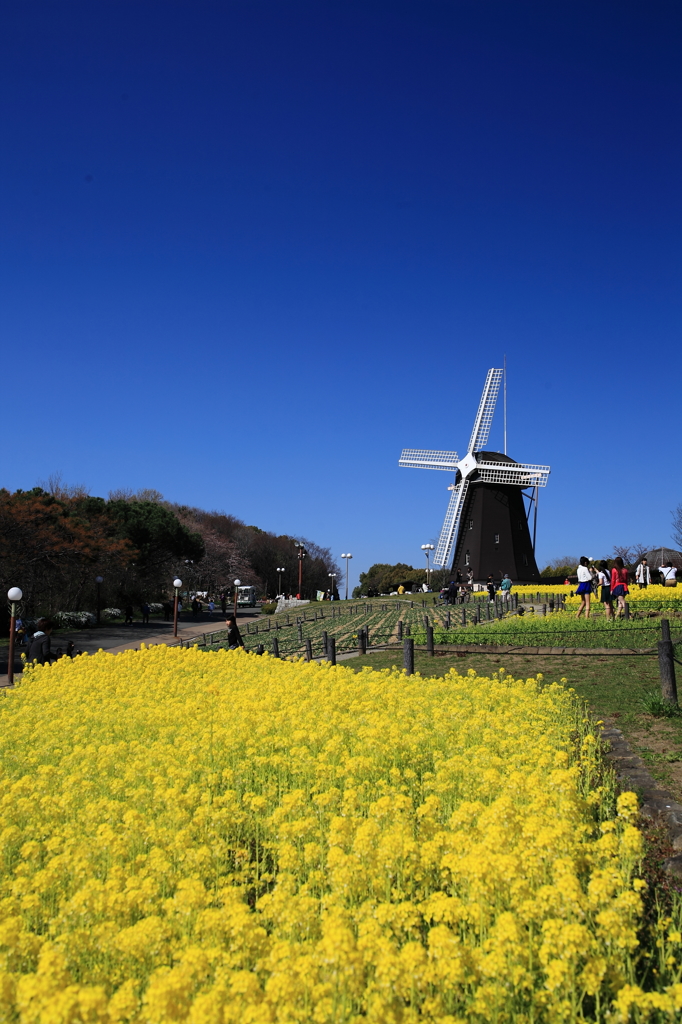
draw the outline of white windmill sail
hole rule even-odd
[[[487,443],[494,414],[496,402],[504,371],[500,369],[491,368],[488,372],[485,383],[467,452],[472,453],[482,450]]]
[[[491,462],[477,462],[478,477],[485,482],[507,484],[523,487],[542,487],[546,486],[550,470],[549,466],[515,463],[510,464]]]
[[[442,567],[446,565],[452,553],[453,543],[458,534],[460,521],[465,498],[469,484],[468,479],[462,479],[453,488],[433,560],[433,564]]]
[[[400,467],[442,470],[454,472],[457,466],[457,453],[445,451],[403,449],[399,462]]]

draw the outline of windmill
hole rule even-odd
[[[534,581],[539,575],[534,554],[537,511],[538,488],[546,486],[551,467],[516,462],[504,453],[485,451],[504,370],[491,368],[488,372],[465,458],[458,460],[457,452],[404,449],[399,461],[401,467],[438,470],[454,473],[456,478],[449,488],[451,495],[433,560],[433,565],[463,571],[473,570],[474,579],[483,580],[490,574],[497,576],[506,572],[515,580]],[[530,508],[534,508],[533,541],[530,536],[529,524]]]

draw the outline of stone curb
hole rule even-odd
[[[612,726],[603,730],[602,739],[609,743],[610,748],[605,756],[614,766],[617,776],[623,785],[641,793],[641,814],[650,819],[662,819],[666,822],[674,850],[681,852],[666,860],[664,865],[667,872],[677,877],[682,877],[682,804],[678,803],[667,791],[659,787],[642,759],[634,753],[621,730]]]

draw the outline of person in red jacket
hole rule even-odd
[[[611,599],[617,599],[618,605],[617,617],[622,617],[625,613],[625,597],[628,592],[628,572],[624,565],[622,558],[617,557],[611,570]]]

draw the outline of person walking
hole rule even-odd
[[[676,580],[677,568],[672,565],[672,562],[668,561],[667,565],[659,567],[659,572],[661,575],[663,585],[667,587],[676,587]]]
[[[584,611],[586,619],[590,617],[590,605],[592,589],[592,575],[589,565],[589,560],[584,556],[580,558],[580,563],[577,568],[578,582],[577,595],[581,597],[581,603],[575,618],[579,618]]]
[[[240,647],[244,647],[244,643],[240,632],[237,623],[234,613],[230,613],[226,619],[226,624],[228,628],[227,644],[230,650],[234,650]]]
[[[151,609],[149,604],[145,601],[141,606],[142,618],[143,624],[149,624],[149,620]]]
[[[625,616],[625,597],[628,592],[628,572],[621,557],[617,557],[614,561],[614,565],[611,571],[611,599],[617,599],[618,609],[617,618]]]
[[[606,561],[602,560],[599,567],[598,574],[598,584],[600,587],[600,599],[604,606],[605,610],[605,617],[608,619],[613,618],[613,610],[610,583],[610,572]]]
[[[48,664],[55,659],[51,652],[51,642],[50,638],[53,630],[53,622],[49,619],[42,619],[37,622],[38,629],[34,634],[29,647],[28,656],[28,662],[34,662],[41,665]]]
[[[226,615],[227,600],[227,596],[225,592],[221,592],[220,597],[220,603],[222,614]]]
[[[509,599],[513,584],[511,579],[509,575],[505,573],[503,577],[502,581],[500,585],[500,589],[505,600]]]
[[[209,618],[212,619],[214,610],[215,608],[215,602],[211,598],[208,603]]]
[[[646,558],[642,558],[636,569],[635,578],[640,590],[645,589],[651,584],[651,574]]]
[[[493,575],[491,573],[487,579],[487,585],[486,583],[490,603],[494,603],[496,589]]]
[[[191,610],[193,619],[197,619],[199,611],[199,603],[195,595],[191,603]]]
[[[128,604],[125,609],[125,617],[124,624],[133,624],[133,605]]]

